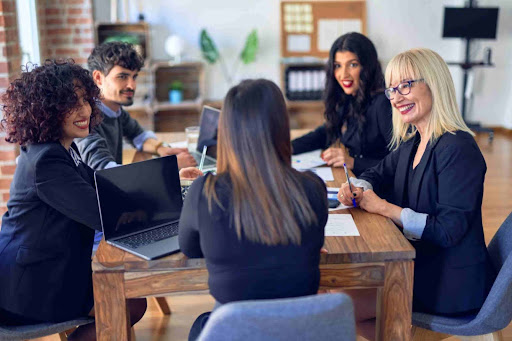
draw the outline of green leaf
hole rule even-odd
[[[129,43],[133,45],[137,45],[140,44],[139,38],[137,36],[128,34],[121,34],[117,35],[111,36],[105,39],[104,43],[118,41],[120,42]]]
[[[258,45],[259,45],[257,33],[256,29],[255,29],[251,31],[246,40],[245,45],[241,53],[240,57],[242,60],[244,64],[248,64],[254,61],[258,50]]]
[[[215,45],[215,44],[208,34],[206,30],[207,29],[202,29],[200,36],[200,46],[203,57],[207,60],[208,63],[213,64],[219,59],[219,53]]]

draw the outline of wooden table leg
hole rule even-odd
[[[171,314],[171,310],[165,298],[166,297],[154,297],[155,302],[157,305],[160,311],[163,315],[169,315]]]
[[[126,304],[124,284],[124,273],[111,273],[93,272],[94,299],[97,341],[124,340],[129,340],[130,332],[130,319]]]
[[[379,291],[377,302],[377,314],[376,339],[388,341],[395,340],[402,340],[407,341],[411,340],[412,299],[413,287],[414,261],[397,261],[395,262],[386,262],[384,286]]]

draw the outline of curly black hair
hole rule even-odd
[[[35,65],[31,67],[27,65],[19,78],[13,81],[2,96],[3,118],[1,122],[1,127],[6,133],[5,141],[22,145],[58,141],[62,136],[62,124],[67,115],[81,106],[80,99],[76,92],[77,88],[82,91],[84,101],[89,102],[92,110],[90,121],[90,130],[101,122],[101,114],[97,106],[97,102],[100,98],[100,90],[93,81],[89,71],[75,64],[73,59],[67,60],[46,60],[44,64],[40,66]]]
[[[113,67],[117,65],[133,71],[135,70],[139,71],[144,64],[143,58],[137,53],[132,44],[120,42],[110,42],[108,43],[104,43],[99,45],[94,48],[91,54],[88,58],[88,67],[91,72],[98,70],[106,76],[107,76]]]
[[[353,32],[342,35],[334,42],[330,50],[328,63],[326,69],[326,84],[324,93],[325,113],[326,123],[328,134],[331,140],[337,135],[336,128],[344,124],[345,121],[352,117],[358,122],[358,131],[361,135],[366,119],[365,114],[371,98],[377,93],[384,91],[385,85],[383,73],[378,58],[377,52],[371,40],[362,34]],[[354,53],[358,58],[361,64],[362,68],[360,75],[360,84],[359,88],[354,96],[346,95],[339,84],[334,75],[334,64],[336,53],[347,51]],[[338,112],[348,100],[349,104],[348,113],[341,118]]]

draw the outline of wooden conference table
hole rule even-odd
[[[320,266],[321,277],[320,282],[321,289],[346,288],[378,288],[377,313],[377,340],[411,340],[411,326],[414,248],[389,219],[356,208],[335,211],[330,214],[351,214],[361,236],[343,237],[326,237],[324,246],[330,253],[321,255]],[[97,340],[128,340],[130,334],[129,319],[125,299],[152,296],[163,296],[176,292],[208,290],[208,274],[204,259],[189,259],[180,252],[157,260],[148,261],[107,244],[103,239],[92,262]],[[333,169],[335,181],[327,184],[333,187],[339,187],[345,180],[343,169]],[[184,140],[184,134],[180,133],[159,134],[162,140],[170,142]],[[292,136],[302,134],[294,131]]]

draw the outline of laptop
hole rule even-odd
[[[199,166],[203,149],[206,144],[207,148],[207,152],[202,169],[211,169],[216,167],[217,135],[218,125],[220,110],[207,106],[203,106],[203,108],[200,119],[200,127],[198,141],[196,150],[191,152],[191,153]]]
[[[183,202],[176,156],[172,155],[108,169],[100,170],[95,172],[95,181],[101,221],[104,236],[107,243],[115,246],[148,260],[158,258],[179,251],[178,234],[178,226]]]

